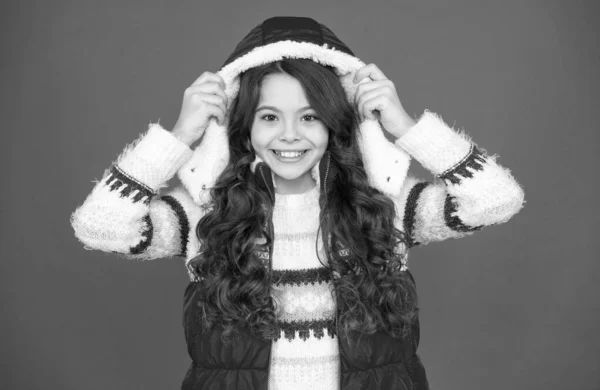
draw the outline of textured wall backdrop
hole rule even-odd
[[[433,389],[600,389],[600,292],[598,183],[599,151],[598,123],[600,50],[597,44],[599,8],[596,1],[338,1],[171,1],[24,0],[0,5],[1,82],[0,99],[1,118],[0,293],[2,300],[0,389],[114,390],[178,388],[189,363],[181,326],[181,301],[187,278],[180,260],[128,262],[109,254],[84,250],[73,234],[68,218],[116,156],[154,120],[172,127],[179,113],[183,90],[204,70],[216,71],[241,37],[264,18],[277,15],[311,16],[332,28],[364,61],[376,63],[395,83],[407,111],[417,116],[427,108],[442,115],[446,122],[465,129],[479,145],[499,158],[525,188],[527,204],[508,224],[491,227],[473,236],[413,249],[409,260],[418,282],[421,304],[422,341],[420,349]],[[430,178],[417,162],[413,173]]]

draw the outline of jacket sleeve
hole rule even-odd
[[[449,128],[437,114],[426,111],[416,124],[405,134],[395,141],[396,146],[402,148],[434,175],[433,181],[426,181],[410,175],[406,178],[399,195],[392,198],[397,210],[396,227],[407,233],[408,247],[470,235],[486,226],[503,223],[507,221],[525,205],[523,189],[513,177],[508,169],[498,164],[496,160],[498,156],[488,156],[486,151],[474,144],[466,133]]]
[[[147,131],[131,144],[127,145],[115,162],[105,171],[101,180],[97,181],[91,192],[80,206],[71,214],[70,219],[75,235],[84,245],[85,249],[116,253],[127,259],[147,260],[175,256],[186,257],[189,252],[198,253],[198,243],[195,233],[195,226],[203,214],[203,209],[194,202],[183,186],[168,187],[167,183],[190,157],[193,153],[191,149],[158,124],[150,124]]]

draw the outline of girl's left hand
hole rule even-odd
[[[368,119],[379,120],[383,128],[395,137],[399,138],[403,135],[416,123],[406,112],[400,101],[393,82],[386,77],[383,73],[376,65],[371,63],[359,69],[356,73],[353,80],[356,84],[366,77],[370,78],[370,81],[363,82],[358,85],[355,97],[355,103],[361,120]]]

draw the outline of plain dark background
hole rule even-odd
[[[0,295],[2,300],[0,389],[177,389],[189,363],[181,325],[182,296],[188,278],[180,258],[143,262],[127,261],[106,253],[85,250],[74,235],[68,219],[121,150],[157,119],[168,128],[177,120],[184,89],[205,70],[216,71],[240,40],[252,27],[269,17],[279,15],[310,16],[330,27],[364,62],[377,64],[395,83],[407,112],[418,117],[426,108],[440,114],[448,124],[463,129],[513,173],[526,192],[526,207],[506,224],[490,227],[470,237],[414,248],[409,260],[417,280],[421,303],[422,341],[420,350],[433,389],[600,389],[600,273],[598,243],[599,91],[598,9],[596,1],[361,1],[166,1],[28,0],[1,4],[1,190]],[[414,161],[413,172],[429,179],[431,175]]]

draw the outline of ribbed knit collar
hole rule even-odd
[[[320,187],[316,186],[306,192],[298,194],[283,194],[275,193],[275,208],[293,208],[304,207],[312,205],[318,205],[319,199],[319,188]]]

